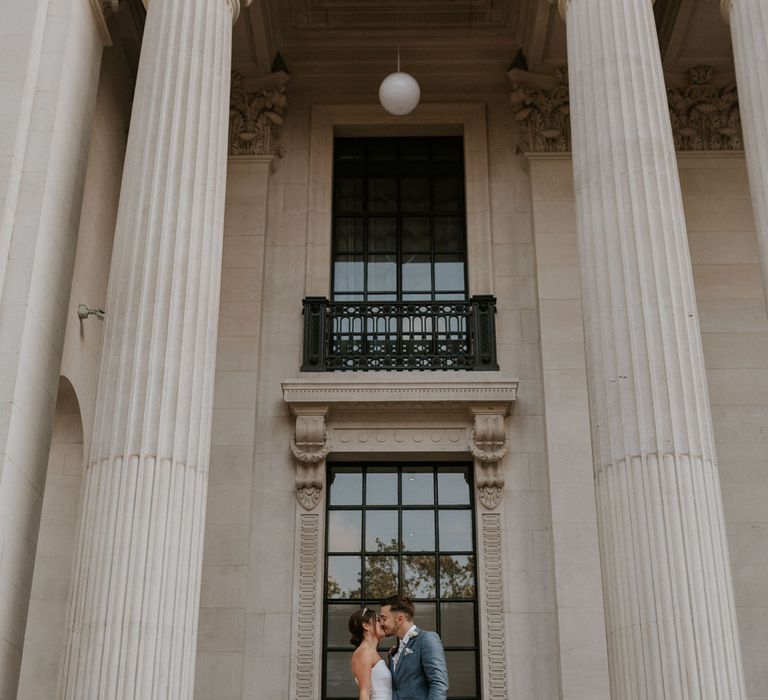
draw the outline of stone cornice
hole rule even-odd
[[[676,148],[679,152],[700,151],[741,151],[743,144],[736,86],[732,80],[716,80],[713,68],[706,66],[699,66],[690,70],[680,86],[667,88],[670,119]],[[520,126],[522,143],[521,148],[524,152],[546,153],[569,152],[571,148],[570,140],[569,97],[566,70],[562,69],[554,76],[535,75],[513,68],[508,74],[513,90],[510,96],[515,118]]]
[[[278,71],[267,76],[246,82],[241,74],[233,71],[230,104],[230,121],[229,156],[253,155],[260,156],[282,155],[282,150],[277,141],[287,103],[287,94],[286,87],[290,77],[286,72]]]
[[[484,404],[494,404],[502,406],[508,411],[516,398],[518,381],[514,379],[494,379],[486,381],[460,381],[430,380],[414,382],[383,380],[379,381],[361,381],[356,377],[354,382],[339,381],[323,382],[300,380],[282,382],[283,398],[295,416],[301,406],[354,406],[362,411],[367,406],[375,410],[389,405],[404,406],[417,404],[430,407]]]

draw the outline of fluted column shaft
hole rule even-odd
[[[599,527],[612,696],[614,700],[740,699],[745,695],[699,326],[679,182],[651,0],[560,0],[566,15],[574,173]]]
[[[192,698],[193,689],[220,280],[226,170],[232,28],[236,0],[153,0],[148,11],[126,157],[107,300],[107,316],[93,432],[91,437],[61,696],[76,699],[117,699]]]
[[[764,294],[768,305],[768,39],[768,4],[763,0],[722,0],[723,15],[730,21],[734,57],[736,70],[740,113],[744,138],[747,164],[762,272]]]

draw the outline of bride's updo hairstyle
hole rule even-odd
[[[362,642],[364,638],[365,632],[363,624],[375,624],[376,620],[376,615],[375,611],[367,608],[363,608],[355,612],[349,619],[348,628],[351,635],[350,642],[354,647],[358,647]]]

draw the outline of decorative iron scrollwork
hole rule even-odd
[[[447,301],[370,302],[332,302],[322,297],[307,297],[304,301],[304,355],[301,371],[408,370],[462,370],[491,371],[498,370],[495,336],[496,301],[494,296],[484,295],[465,300]]]

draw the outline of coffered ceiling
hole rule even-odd
[[[399,46],[404,69],[416,75],[426,91],[445,92],[460,83],[477,91],[504,87],[506,72],[521,49],[529,71],[548,75],[567,64],[566,27],[555,6],[546,0],[255,0],[235,27],[234,68],[248,77],[267,74],[278,50],[295,80],[312,83],[341,80],[351,93],[371,87],[370,75],[385,75],[393,69]],[[696,65],[712,65],[718,75],[731,80],[733,68],[729,29],[720,14],[720,0],[656,0],[654,10],[665,69],[671,82]]]

